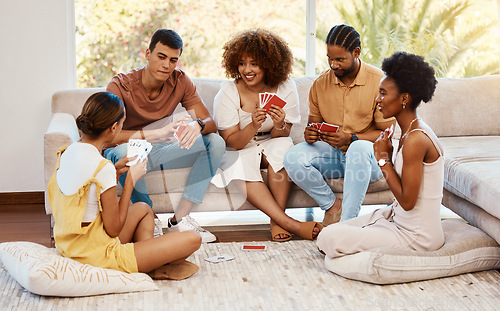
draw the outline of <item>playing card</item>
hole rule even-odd
[[[186,127],[188,125],[183,124],[179,126],[178,127],[175,133],[174,132],[174,137],[177,139],[179,139],[180,136],[183,131]]]
[[[130,166],[131,166],[145,159],[151,150],[152,148],[152,144],[145,140],[137,139],[130,139],[128,143],[127,150],[127,157],[133,157],[137,156],[134,160],[130,161],[125,165]]]
[[[213,256],[214,257],[205,258],[205,259],[207,262],[216,263],[224,261],[229,261],[234,259],[236,257],[232,255],[228,255],[222,254],[221,255]]]
[[[319,129],[320,131],[329,132],[337,132],[339,127],[340,126],[330,124],[325,122],[324,122],[320,125]]]
[[[322,124],[319,123],[311,123],[308,125],[314,127],[319,130],[320,129],[320,125]]]
[[[394,132],[394,124],[392,124],[388,130],[388,138],[392,138],[392,136]]]
[[[275,105],[280,107],[283,108],[286,104],[287,103],[276,94],[272,93],[268,93],[268,97],[263,107],[266,111],[267,112],[271,107],[271,105]]]
[[[245,244],[240,248],[244,251],[266,251],[267,247],[266,245],[253,245]]]

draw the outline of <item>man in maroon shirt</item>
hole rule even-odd
[[[214,235],[203,229],[188,215],[194,204],[201,204],[207,188],[219,165],[225,150],[225,144],[222,138],[216,133],[217,129],[192,80],[176,66],[183,50],[183,41],[174,30],[160,29],[154,33],[145,55],[147,66],[114,76],[106,89],[121,98],[124,103],[126,111],[126,119],[121,132],[114,141],[115,146],[104,151],[105,157],[115,163],[127,154],[127,143],[129,139],[146,139],[154,145],[148,157],[147,171],[191,167],[186,186],[181,200],[175,211],[175,216],[168,220],[168,231],[195,231],[200,233],[204,242],[212,242],[216,239]],[[153,206],[143,179],[136,183],[131,199],[133,203],[141,201]],[[179,102],[191,116],[174,121],[172,114]],[[121,174],[120,181],[123,185],[125,174]]]

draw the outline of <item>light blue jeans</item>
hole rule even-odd
[[[284,166],[291,180],[313,198],[321,209],[326,210],[330,208],[335,201],[335,195],[324,179],[344,178],[344,184],[341,221],[357,217],[366,193],[369,183],[376,181],[382,177],[382,172],[378,166],[373,151],[373,143],[365,140],[359,140],[352,143],[345,154],[341,150],[334,148],[321,140],[312,144],[304,142],[296,145],[287,152],[284,159]]]
[[[225,150],[225,141],[217,134],[212,133],[205,135],[199,135],[193,145],[190,149],[181,149],[177,142],[171,143],[154,143],[151,151],[148,156],[147,171],[166,170],[170,169],[191,167],[183,194],[183,198],[197,204],[201,204],[206,191],[211,180],[218,168]],[[152,208],[153,204],[148,193],[144,179],[140,179],[136,184],[132,193],[131,198],[132,203],[143,202],[149,204]],[[107,149],[103,152],[105,157],[114,163],[127,154],[127,142],[112,148]],[[119,182],[123,186],[126,176],[126,172],[119,177]]]

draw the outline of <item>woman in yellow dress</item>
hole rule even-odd
[[[86,264],[128,272],[145,272],[158,279],[179,279],[188,277],[198,270],[197,266],[184,260],[201,246],[201,237],[193,232],[173,232],[153,238],[154,224],[154,215],[151,208],[145,203],[129,204],[132,190],[136,182],[145,176],[147,160],[140,161],[130,166],[125,165],[134,158],[124,157],[114,165],[101,156],[103,146],[111,143],[121,130],[125,119],[125,109],[121,100],[111,93],[99,92],[89,97],[76,121],[82,135],[79,141],[60,149],[55,171],[48,185],[49,202],[52,208],[55,221],[54,236],[57,251],[62,255]],[[128,172],[121,196],[118,201],[116,190],[117,178],[124,172]],[[171,125],[173,133],[177,125],[174,121]]]

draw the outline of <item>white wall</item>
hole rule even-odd
[[[43,136],[47,128],[51,114],[50,104],[52,94],[57,91],[75,87],[76,83],[75,71],[74,34],[74,9],[73,0],[0,0],[0,166],[0,192],[44,191],[43,158]]]

